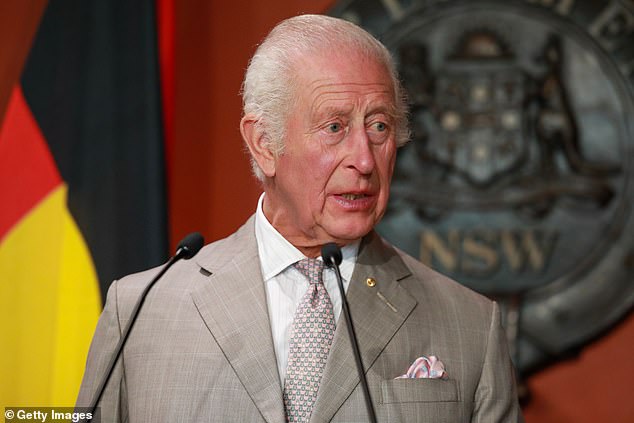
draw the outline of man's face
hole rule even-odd
[[[299,71],[295,100],[287,122],[284,153],[275,158],[274,176],[265,187],[266,193],[264,208],[265,215],[282,235],[299,249],[313,249],[331,241],[344,245],[365,236],[382,217],[386,208],[395,158],[395,102],[391,80],[385,68],[374,61],[354,52],[331,54],[317,54],[302,60]]]

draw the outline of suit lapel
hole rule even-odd
[[[269,320],[265,290],[261,273],[254,231],[254,221],[252,217],[245,225],[222,245],[208,253],[197,257],[198,264],[210,274],[201,275],[201,282],[192,293],[193,300],[212,335],[230,363],[239,379],[266,421],[271,422],[279,422],[285,419],[281,389]]]
[[[402,325],[416,304],[416,300],[400,285],[399,281],[411,273],[394,250],[385,246],[378,235],[372,233],[363,240],[353,275],[346,295],[349,305],[355,331],[359,341],[359,346],[365,373],[374,362],[390,340]],[[313,422],[330,421],[337,411],[359,383],[359,379],[345,322],[342,314],[337,326],[335,337],[324,372],[317,400],[311,418]],[[367,278],[373,278],[377,283],[371,288],[366,282]],[[373,398],[373,403],[377,404],[377,398]]]

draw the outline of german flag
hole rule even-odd
[[[0,112],[0,337],[0,406],[74,406],[84,369],[87,351],[102,305],[101,298],[112,280],[127,274],[160,264],[167,256],[167,241],[164,162],[156,29],[154,1],[143,0],[134,2],[82,2],[50,1],[44,13],[20,79],[14,84],[4,118]]]

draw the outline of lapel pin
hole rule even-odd
[[[367,278],[366,281],[367,286],[370,287],[374,287],[376,284],[376,280],[373,278]]]

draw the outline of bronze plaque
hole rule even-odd
[[[631,0],[606,2],[565,0],[491,1],[358,0],[341,2],[331,12],[363,26],[384,42],[396,57],[409,100],[412,141],[399,151],[388,211],[378,231],[395,244],[437,270],[482,293],[499,300],[508,313],[506,322],[515,362],[523,372],[577,349],[625,315],[634,303],[634,220],[631,213],[634,194],[634,4]]]

